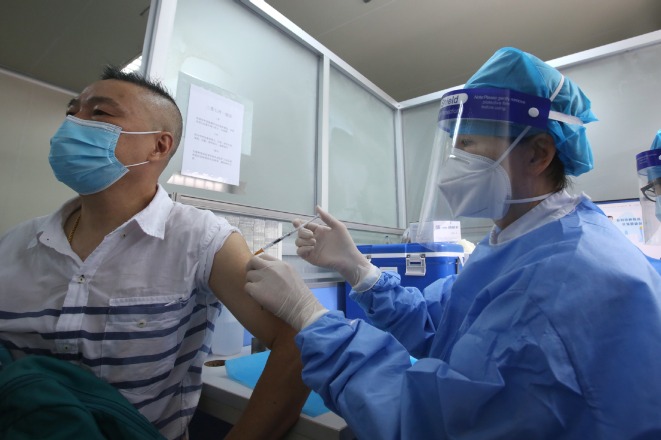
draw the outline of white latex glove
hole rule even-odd
[[[250,259],[247,265],[247,281],[245,287],[246,292],[265,308],[286,322],[295,329],[299,331],[312,323],[329,310],[323,307],[305,284],[293,267],[267,254],[263,254]]]
[[[380,270],[371,264],[367,258],[359,251],[344,224],[317,206],[317,213],[326,225],[311,223],[298,231],[298,237],[295,242],[298,255],[311,264],[336,271],[355,288],[368,278],[373,279],[371,284],[375,283],[380,274]],[[297,219],[293,223],[296,228],[304,222]],[[364,290],[372,286],[368,285]]]

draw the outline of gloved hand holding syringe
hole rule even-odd
[[[310,223],[319,218],[319,213],[311,219],[275,240],[264,246],[254,253],[255,256],[260,254],[276,244],[280,242],[284,239],[290,236],[309,224]]]
[[[317,213],[323,224],[311,223],[315,218],[302,224],[298,219],[294,221],[295,229],[284,236],[299,232],[295,243],[297,247],[297,255],[310,264],[335,271],[358,291],[368,290],[379,278],[382,270],[372,264],[357,248],[346,226],[321,208],[317,207]],[[328,311],[314,295],[293,266],[266,254],[250,259],[247,265],[246,292],[265,308],[286,322],[298,331],[315,321]],[[261,253],[270,246],[266,246],[256,253]],[[281,241],[283,237],[275,241]]]

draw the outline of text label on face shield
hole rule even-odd
[[[465,89],[449,93],[441,99],[441,106],[438,119],[439,122],[455,119],[458,115],[458,108],[463,108],[461,119],[476,119],[486,121],[503,121],[518,124],[524,126],[530,126],[541,129],[545,129],[548,120],[551,100],[510,90],[489,88],[477,88],[475,89]]]
[[[441,100],[441,108],[452,105],[457,105],[461,103],[462,104],[466,102],[468,98],[468,95],[464,93],[459,93],[457,94],[456,94],[444,97]]]

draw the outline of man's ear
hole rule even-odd
[[[159,133],[157,140],[151,153],[151,158],[155,160],[169,160],[170,155],[173,151],[174,147],[174,138],[172,133],[166,131]]]
[[[529,153],[527,167],[529,172],[534,175],[539,175],[545,171],[548,168],[556,153],[556,149],[554,140],[550,134],[546,133],[541,133],[534,136],[529,140]]]

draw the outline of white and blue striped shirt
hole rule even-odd
[[[82,365],[113,385],[169,439],[185,436],[187,425],[195,410],[202,388],[201,369],[208,352],[211,333],[220,305],[208,285],[214,256],[229,235],[238,230],[210,212],[173,202],[161,186],[149,206],[107,236],[84,262],[71,250],[63,231],[63,223],[80,204],[80,199],[73,199],[52,215],[31,220],[16,227],[0,239],[0,340],[17,358],[26,354],[46,354]]]

